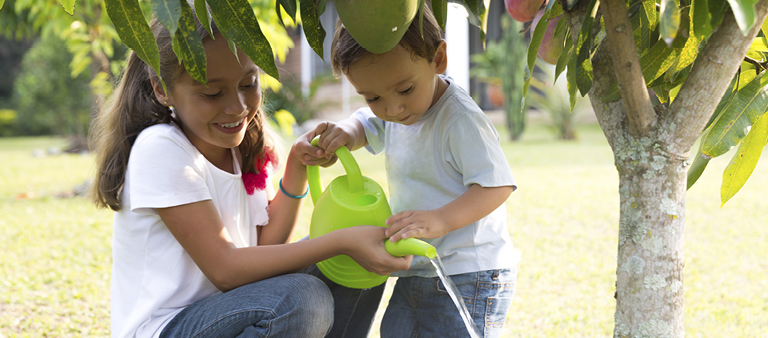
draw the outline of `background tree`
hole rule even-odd
[[[768,0],[654,0],[625,2],[621,0],[552,0],[547,4],[541,20],[558,20],[552,37],[565,36],[561,53],[557,58],[556,77],[565,69],[571,97],[588,95],[599,122],[613,151],[619,176],[620,212],[615,324],[615,337],[683,337],[683,240],[687,181],[694,181],[707,159],[716,156],[741,143],[732,168],[725,171],[726,201],[747,178],[766,143],[768,118],[763,118],[767,102],[764,52],[766,44],[761,26],[768,12]],[[417,11],[404,20],[400,14],[419,7],[421,0],[372,1],[354,8],[351,0],[338,0],[335,7],[348,30],[357,23],[369,23],[361,29],[375,32],[362,39],[349,31],[368,50],[386,50],[400,26],[420,17]],[[246,0],[208,1],[211,16],[231,44],[239,47],[268,74],[278,77],[270,47]],[[137,0],[106,0],[106,8],[122,40],[150,65],[159,69],[156,47]],[[309,45],[321,56],[324,33],[317,16],[325,10],[325,0],[276,0],[277,13],[295,19],[300,14]],[[182,60],[204,66],[199,39],[189,39],[189,8],[186,2],[157,0],[163,4],[180,6],[181,11],[167,13],[153,9],[172,29]],[[484,30],[490,0],[449,0],[467,8],[469,22]],[[548,25],[536,25],[528,54],[528,65],[531,70]],[[439,22],[444,26],[447,10],[447,0],[432,0],[431,5]],[[378,16],[351,15],[343,7],[364,9],[369,14],[372,6],[385,6]],[[701,151],[690,171],[690,150],[704,130]],[[198,16],[206,22],[205,0],[195,0]],[[188,68],[193,77],[205,84],[205,70]],[[652,88],[660,102],[654,105],[647,88]],[[395,29],[377,30],[382,27],[399,27]]]

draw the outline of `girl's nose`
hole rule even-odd
[[[237,95],[233,96],[224,111],[226,114],[237,115],[241,115],[248,108],[246,102],[245,97],[240,93]]]

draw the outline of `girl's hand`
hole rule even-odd
[[[331,159],[327,158],[325,150],[322,148],[311,145],[311,141],[319,134],[315,134],[315,130],[312,130],[298,137],[291,148],[291,157],[296,159],[299,162],[305,166],[317,165],[326,167],[331,165],[337,161],[335,157]]]
[[[434,210],[419,210],[415,211],[404,211],[391,216],[384,223],[390,227],[386,229],[386,235],[391,242],[396,242],[402,239],[415,237],[416,238],[436,238],[441,237],[449,231],[447,223],[442,218],[439,213]]]
[[[342,240],[348,247],[348,255],[352,258],[360,265],[367,270],[382,275],[388,275],[397,271],[409,269],[414,256],[394,257],[385,250],[384,243],[387,237],[385,233],[386,228],[368,225],[361,225],[343,229],[336,231],[344,232],[344,237]]]

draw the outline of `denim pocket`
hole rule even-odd
[[[484,271],[478,289],[478,301],[484,300],[486,304],[484,317],[485,324],[487,329],[494,328],[500,328],[504,325],[508,311],[511,306],[516,284],[516,272],[509,269],[494,270]]]

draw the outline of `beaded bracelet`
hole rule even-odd
[[[307,188],[307,191],[303,194],[298,196],[287,193],[284,189],[282,185],[282,177],[279,182],[279,187],[282,193],[291,198],[296,199],[300,199],[306,197],[309,192],[309,188]]]

